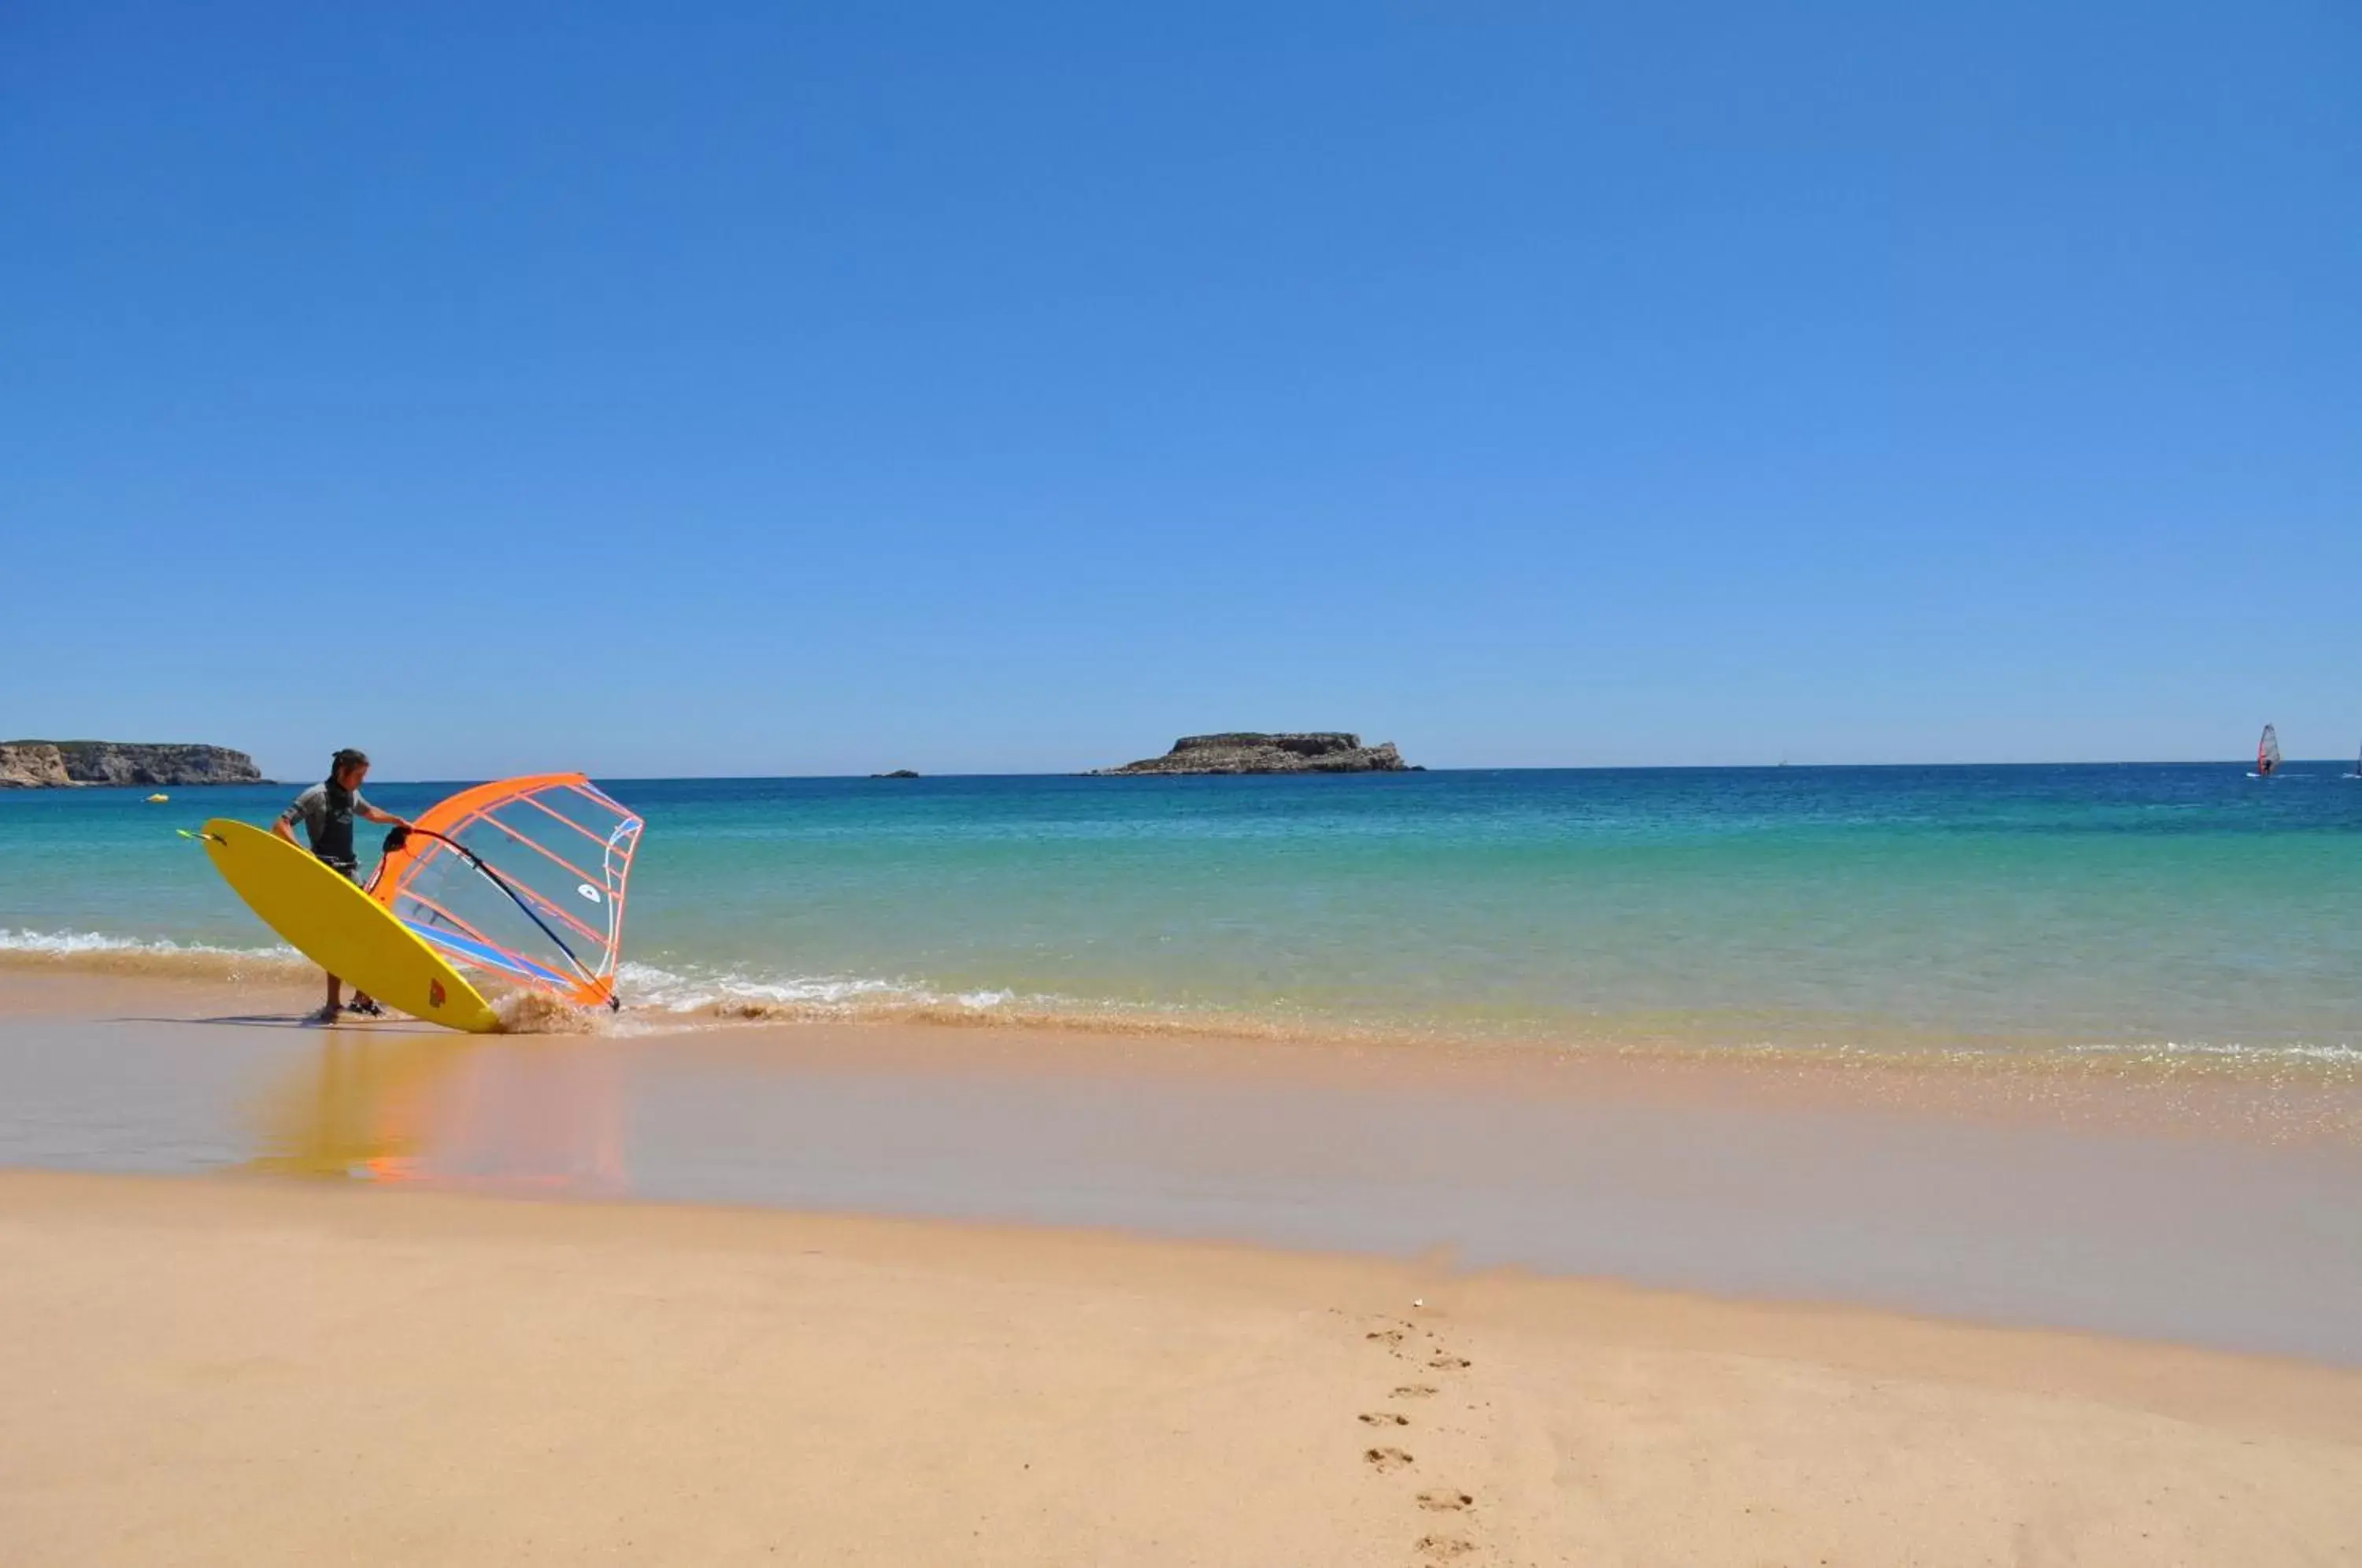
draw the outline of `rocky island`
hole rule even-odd
[[[0,788],[65,788],[104,786],[183,786],[265,782],[252,758],[243,752],[209,745],[20,740],[0,743]]]
[[[1406,764],[1392,742],[1364,747],[1358,734],[1340,732],[1271,733],[1236,732],[1181,737],[1166,755],[1095,771],[1093,776],[1380,772],[1424,770]]]

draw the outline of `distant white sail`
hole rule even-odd
[[[2259,775],[2268,776],[2279,768],[2282,756],[2275,728],[2271,723],[2264,725],[2258,746],[2257,770]]]

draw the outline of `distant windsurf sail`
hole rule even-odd
[[[643,820],[576,773],[507,778],[474,787],[439,802],[417,819],[409,834],[395,829],[370,893],[420,937],[453,960],[500,978],[584,1006],[618,1006],[614,987],[632,862],[644,824]]]
[[[2279,767],[2282,755],[2274,726],[2268,723],[2263,729],[2258,746],[2257,770],[2259,775],[2268,777]]]

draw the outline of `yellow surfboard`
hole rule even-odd
[[[282,939],[348,984],[422,1020],[463,1031],[486,1032],[498,1027],[497,1016],[482,996],[438,954],[360,889],[307,852],[269,832],[229,819],[212,819],[203,827],[205,848],[216,869],[250,909]]]

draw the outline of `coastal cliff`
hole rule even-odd
[[[263,782],[261,774],[248,754],[209,745],[21,740],[0,743],[0,788],[67,788],[91,786],[182,786]]]
[[[1247,774],[1420,771],[1405,763],[1393,742],[1364,747],[1358,734],[1338,732],[1274,734],[1238,732],[1183,737],[1164,756],[1094,771],[1095,776],[1198,774]]]

